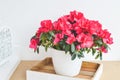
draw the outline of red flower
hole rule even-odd
[[[91,36],[92,35],[86,35],[83,33],[82,33],[76,37],[77,40],[80,44],[81,42],[81,47],[84,48],[90,48],[93,44],[93,40]]]
[[[67,52],[68,52],[72,55],[75,54],[76,56],[76,53],[82,55],[80,54],[86,51],[88,52],[90,51],[98,53],[96,54],[101,54],[101,52],[105,52],[105,54],[108,50],[108,45],[113,44],[113,38],[111,37],[111,33],[106,29],[103,30],[102,28],[102,24],[97,21],[93,20],[90,20],[84,17],[83,13],[75,11],[71,11],[70,14],[62,16],[52,23],[52,21],[50,20],[45,20],[41,21],[40,26],[40,27],[37,31],[35,35],[31,40],[30,44],[30,48],[33,48],[35,50],[41,45],[45,47],[46,51],[49,47],[53,48]],[[79,55],[78,57],[80,57]]]
[[[70,35],[69,35],[66,41],[66,43],[71,44],[76,41],[76,39],[74,35],[72,34]]]
[[[67,17],[65,16],[60,18],[59,18],[57,22],[56,20],[53,24],[54,26],[54,30],[60,31],[64,31],[70,29],[71,29],[72,26],[69,22],[68,24]]]
[[[55,46],[63,37],[63,35],[58,33],[58,34],[55,35],[55,38],[53,43],[54,43]]]
[[[72,34],[70,30],[66,29],[62,31],[62,34],[64,34],[68,36],[70,36]]]
[[[93,45],[93,41],[91,40],[89,40],[81,44],[81,47],[84,48],[89,48]]]
[[[101,37],[102,38],[106,38],[110,37],[111,33],[108,32],[106,28],[105,30],[101,30],[100,38]]]
[[[33,38],[34,39],[31,39],[29,47],[34,49],[35,51],[37,48],[38,40],[37,40]]]
[[[77,45],[76,48],[78,50],[82,49],[81,48],[81,45]]]
[[[41,27],[37,30],[36,35],[36,37],[39,38],[42,32],[42,28]]]
[[[73,23],[74,20],[78,20],[82,18],[83,17],[83,13],[75,11],[71,11],[70,14],[70,19]]]
[[[102,29],[102,25],[97,21],[89,21],[89,30],[91,34],[93,34],[97,35]]]
[[[83,40],[82,40],[85,35],[86,34],[80,33],[82,34],[78,34],[76,38],[79,43],[83,42]]]
[[[58,31],[62,29],[61,28],[56,20],[53,24],[54,28],[54,30]]]
[[[103,37],[103,42],[107,44],[112,44],[113,42],[113,38],[110,37],[111,33],[110,33],[105,29],[106,30],[102,30],[99,35],[102,39]]]
[[[82,28],[81,28],[78,26],[77,25],[74,29],[77,34],[81,34],[83,32]]]
[[[98,50],[103,51],[101,52],[107,53],[108,51],[103,45],[102,47],[97,49]]]
[[[50,20],[44,20],[42,21],[41,22],[41,31],[43,32],[47,32],[53,30],[53,28],[52,21]]]

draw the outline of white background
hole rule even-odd
[[[71,11],[75,10],[83,12],[86,17],[86,18],[90,19],[99,20],[100,23],[102,23],[104,29],[107,28],[112,34],[114,40],[114,44],[110,46],[111,48],[107,54],[103,54],[103,60],[120,60],[120,33],[119,29],[120,25],[120,1],[118,0],[0,0],[0,22],[1,24],[9,26],[11,28],[13,37],[13,45],[14,52],[20,56],[22,60],[23,59],[28,59],[26,60],[33,59],[41,59],[45,57],[50,55],[50,51],[49,53],[45,53],[44,50],[44,48],[40,48],[40,54],[35,54],[32,49],[29,48],[29,43],[30,39],[35,33],[39,26],[40,21],[46,19],[50,19],[54,21],[55,20],[59,17],[65,14],[67,14]],[[89,55],[89,56],[85,57],[88,59],[92,59],[93,57]]]

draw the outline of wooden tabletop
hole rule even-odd
[[[120,74],[119,76],[120,72],[120,61],[103,61],[100,63],[103,63],[103,73],[100,80],[120,80]],[[40,61],[21,61],[17,68],[11,77],[10,80],[26,80],[26,70],[30,69],[33,65],[35,65]]]

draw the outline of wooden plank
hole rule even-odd
[[[99,64],[98,63],[88,62],[83,61],[82,66],[82,67],[79,74],[73,77],[81,78],[90,79],[92,79],[92,78],[94,75],[99,66]],[[30,69],[33,71],[42,72],[56,74],[53,66],[52,59],[53,58],[48,57],[50,58],[47,58],[41,61]]]
[[[77,75],[77,76],[74,77],[77,78],[75,77],[79,78],[88,79],[92,79],[93,76],[83,75]]]

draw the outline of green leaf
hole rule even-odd
[[[70,59],[74,60],[76,58],[76,54],[72,54],[72,58]]]
[[[78,58],[81,59],[81,55],[78,55]]]
[[[77,55],[80,60],[81,58],[85,56],[83,54],[79,54]]]
[[[102,52],[100,52],[100,60],[102,60]]]
[[[52,36],[49,36],[48,34],[47,38],[48,40],[52,40]]]
[[[92,49],[87,49],[87,53],[89,53],[91,50]]]
[[[104,43],[103,45],[105,48],[109,48],[109,46],[108,45]]]
[[[45,50],[47,53],[48,46],[45,46]]]
[[[80,52],[81,57],[85,57],[84,56],[83,52]]]
[[[102,45],[102,40],[98,40],[97,43],[101,45]]]
[[[65,49],[65,53],[67,53],[70,49],[70,45],[66,45]]]
[[[37,48],[37,52],[39,55],[39,48]]]
[[[61,46],[63,47],[64,50],[66,47],[66,45]]]
[[[92,48],[92,54],[93,56],[96,52],[96,49]]]
[[[95,59],[99,59],[98,58],[100,55],[101,54],[97,54],[95,58]]]
[[[71,52],[74,52],[75,50],[75,45],[73,43],[71,46]]]
[[[58,45],[54,45],[53,48],[59,50],[61,49],[59,45],[57,44]]]
[[[48,33],[52,36],[56,36],[55,35],[53,31],[51,31]]]

